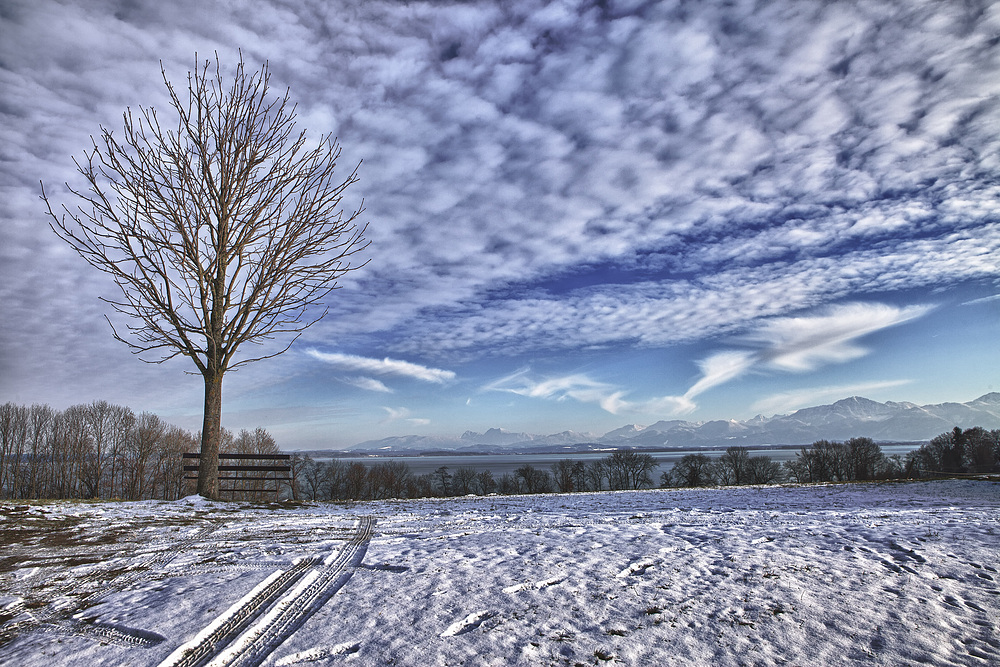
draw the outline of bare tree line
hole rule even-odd
[[[956,426],[952,431],[941,434],[908,455],[906,463],[907,469],[918,471],[922,474],[935,473],[953,474],[958,473],[981,473],[1000,472],[1000,429],[988,430],[981,427],[974,427],[964,430]]]
[[[185,478],[183,453],[197,451],[201,436],[168,424],[155,414],[99,401],[58,411],[46,405],[0,405],[0,499],[176,499],[196,492],[195,481]],[[279,496],[299,500],[336,501],[502,494],[565,493],[652,488],[658,461],[650,454],[622,449],[590,462],[563,458],[546,469],[526,464],[500,476],[471,466],[441,467],[430,473],[415,476],[405,462],[392,460],[371,464],[338,460],[318,461],[294,453],[290,459],[290,479],[279,484],[272,480],[242,479],[232,483],[226,497],[236,500],[271,500]],[[1000,472],[1000,430],[954,428],[904,456],[885,456],[879,445],[869,438],[852,438],[843,443],[821,440],[800,449],[793,460],[780,464],[765,456],[751,456],[748,448],[733,446],[714,459],[703,453],[687,454],[659,478],[659,487],[688,487],[874,480],[924,476],[931,474]],[[222,428],[220,447],[222,453],[271,454],[281,453],[273,437],[263,427],[235,434]]]
[[[46,405],[21,406],[11,403],[0,405],[0,499],[113,499],[134,500],[157,499],[171,500],[195,493],[195,482],[185,479],[183,453],[197,451],[201,436],[169,424],[151,412],[135,413],[132,409],[102,401],[72,406],[61,412]],[[259,428],[254,431],[243,430],[235,436],[227,430],[222,431],[222,449],[224,453],[279,453],[278,445],[266,430]],[[238,499],[262,499],[274,495],[273,482],[245,481],[233,496]]]
[[[0,499],[76,499],[171,500],[195,493],[196,483],[185,475],[183,453],[197,451],[201,435],[168,424],[152,412],[135,413],[132,409],[99,401],[58,411],[46,405],[22,406],[10,403],[0,406]],[[414,475],[404,462],[386,461],[371,465],[337,460],[317,461],[296,454],[290,457],[290,479],[276,491],[272,480],[242,479],[231,483],[224,497],[235,500],[270,500],[279,495],[297,500],[362,500],[467,495],[540,493],[634,489],[653,487],[652,473],[657,464],[653,456],[632,451],[620,451],[590,463],[563,459],[546,470],[526,464],[497,478],[490,472],[462,466],[451,472],[446,466],[426,475]],[[273,454],[281,453],[273,437],[263,428],[236,434],[222,428],[220,439],[220,453]],[[232,473],[238,478],[248,473]]]
[[[683,457],[672,470],[662,476],[663,485],[684,487],[757,485],[778,483],[788,481],[803,483],[840,481],[860,481],[903,477],[905,464],[898,455],[886,457],[877,443],[866,437],[856,437],[842,443],[821,440],[800,448],[794,459],[780,464],[765,456],[751,456],[748,448],[736,446],[728,448],[721,456],[714,460],[703,454],[693,454]]]
[[[692,487],[722,485],[767,484],[788,481],[803,483],[860,481],[924,477],[930,474],[985,473],[1000,471],[1000,431],[974,427],[964,430],[956,427],[903,456],[886,456],[879,445],[868,437],[856,437],[843,442],[820,440],[800,448],[794,459],[780,464],[765,456],[751,456],[745,447],[730,447],[716,460],[704,454],[690,454],[683,457],[672,470],[661,475],[662,486]]]
[[[672,469],[661,474],[661,487],[694,487],[724,485],[769,484],[784,481],[785,477],[781,465],[773,461],[768,456],[750,456],[749,450],[744,447],[735,446],[728,449],[715,460],[703,453],[685,455]]]
[[[414,475],[406,463],[399,461],[385,461],[373,465],[338,460],[316,461],[307,456],[300,462],[296,476],[298,496],[311,500],[366,500],[388,498],[409,498],[499,494],[503,495],[617,490],[651,488],[654,484],[652,474],[658,463],[651,455],[628,450],[615,452],[601,459],[588,462],[565,459],[553,463],[548,471],[525,463],[514,471],[497,477],[489,470],[478,470],[471,466],[460,466],[452,471],[447,465],[424,475]]]

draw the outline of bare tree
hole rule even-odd
[[[477,473],[476,469],[469,466],[461,466],[455,470],[452,480],[452,491],[454,495],[467,495],[472,494]]]
[[[552,480],[550,474],[546,471],[540,470],[529,464],[524,464],[515,470],[514,476],[522,492],[530,494],[541,493],[550,493],[552,490]]]
[[[802,447],[796,455],[796,460],[785,463],[793,478],[799,482],[815,482],[846,481],[850,476],[849,471],[850,467],[847,454],[848,450],[844,444],[825,440],[815,441],[810,447]]]
[[[476,476],[476,484],[479,495],[488,495],[494,492],[497,485],[491,470],[484,470],[478,472]]]
[[[522,492],[518,481],[518,477],[509,473],[503,473],[497,482],[497,488],[502,495],[514,495]]]
[[[379,463],[369,468],[370,492],[370,499],[402,498],[405,494],[408,481],[411,476],[411,472],[408,465],[401,461],[394,461],[390,460]]]
[[[81,472],[86,498],[102,498],[102,483],[106,473],[105,469],[108,457],[108,443],[112,436],[113,406],[106,401],[95,401],[86,407],[86,422],[93,441],[91,456],[84,462],[84,467]]]
[[[343,486],[344,499],[353,500],[365,500],[369,498],[370,486],[370,480],[368,472],[368,467],[361,463],[357,462],[352,462],[347,467],[344,473]]]
[[[594,491],[602,491],[605,487],[604,483],[609,479],[609,468],[606,459],[594,460],[587,464],[585,474],[587,482],[587,486]]]
[[[75,160],[88,188],[70,191],[81,201],[75,209],[64,205],[57,214],[42,188],[53,230],[93,266],[112,276],[122,292],[117,299],[104,299],[115,310],[139,322],[128,325],[128,335],[113,328],[113,336],[139,354],[152,352],[160,357],[142,360],[157,364],[180,355],[191,359],[204,379],[205,393],[198,494],[218,497],[218,463],[223,375],[230,369],[283,353],[301,332],[327,314],[321,304],[343,275],[355,268],[350,259],[368,246],[356,221],[362,209],[346,215],[340,205],[346,188],[357,181],[357,168],[341,181],[333,177],[341,146],[327,135],[314,148],[307,148],[305,133],[295,131],[296,110],[288,95],[271,96],[267,63],[257,72],[246,72],[241,57],[230,85],[226,83],[219,60],[196,63],[188,77],[187,95],[179,94],[160,68],[177,120],[172,129],[163,125],[154,108],[127,109],[120,141],[106,127],[82,161]],[[235,355],[242,344],[262,342],[280,334],[295,334],[284,348],[244,358]]]
[[[432,473],[431,476],[435,482],[441,496],[448,496],[452,495],[452,487],[451,482],[452,478],[452,474],[448,472],[448,466],[441,466]]]
[[[773,461],[769,456],[755,456],[747,458],[745,473],[746,471],[746,478],[745,483],[758,485],[775,483],[781,480],[782,476],[782,469],[780,464]]]
[[[143,412],[138,416],[125,451],[126,457],[124,488],[124,498],[130,500],[141,500],[147,493],[150,485],[154,482],[149,473],[155,469],[156,458],[163,445],[162,439],[169,426],[153,413]]]
[[[326,493],[326,499],[330,500],[345,499],[345,493],[348,465],[341,461],[336,459],[332,459],[325,464],[323,478],[323,488]]]
[[[305,493],[310,500],[317,500],[322,499],[325,470],[325,465],[321,462],[314,461],[309,455],[305,455],[302,462],[301,470],[304,488]]]
[[[746,447],[736,446],[731,446],[715,461],[717,482],[721,485],[742,485],[748,483],[750,459],[749,451]]]
[[[112,413],[111,439],[109,445],[110,468],[108,474],[108,487],[107,497],[124,497],[124,485],[127,473],[126,456],[129,441],[136,422],[136,416],[132,410],[125,406],[113,406]]]
[[[308,457],[297,453],[293,453],[288,460],[289,468],[289,479],[283,484],[288,488],[292,501],[297,501],[300,499],[302,483],[302,475],[306,467],[306,462]]]
[[[633,489],[638,489],[652,486],[653,482],[651,475],[657,464],[654,458],[649,454],[643,454],[630,450],[621,450],[613,453],[605,459],[609,475],[609,486],[612,490]]]
[[[182,456],[184,452],[189,451],[192,446],[196,445],[196,441],[190,433],[178,427],[167,425],[158,447],[153,465],[156,478],[151,480],[153,485],[149,497],[168,499],[176,499],[182,496],[184,484],[184,462]]]
[[[16,497],[16,489],[18,484],[23,456],[24,444],[27,438],[27,420],[28,412],[27,408],[8,402],[0,407],[0,498],[11,498]]]
[[[22,488],[20,498],[38,498],[48,494],[49,488],[46,484],[46,467],[45,462],[48,456],[50,434],[56,415],[55,411],[47,405],[35,405],[31,406],[29,414],[29,437],[28,446],[25,452],[28,458],[28,466],[26,472],[21,481]]]
[[[687,454],[678,461],[671,470],[669,475],[665,474],[661,477],[664,483],[671,482],[676,486],[691,487],[711,486],[716,482],[713,475],[715,468],[711,459],[706,454]]]
[[[846,454],[850,478],[854,480],[872,480],[884,466],[885,458],[880,446],[870,438],[864,437],[854,437],[844,443],[847,450]]]
[[[995,453],[1000,451],[1000,431],[990,431],[980,427],[974,427],[964,430],[968,443],[966,454],[968,462],[968,468],[970,472],[990,472],[995,469],[997,457]]]
[[[279,483],[274,479],[264,480],[259,477],[277,477],[277,473],[267,472],[235,471],[232,475],[233,498],[238,498],[245,500],[261,501],[271,495],[277,496],[273,491]],[[266,454],[265,455],[279,454],[280,450],[271,434],[259,426],[252,432],[243,428],[233,440],[233,453],[244,455]]]
[[[551,464],[551,470],[552,476],[556,489],[559,493],[568,493],[579,490],[574,484],[575,480],[574,476],[575,462],[570,459],[563,459]]]

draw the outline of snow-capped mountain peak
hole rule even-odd
[[[625,439],[633,437],[647,428],[646,426],[635,424],[629,424],[606,433],[601,439],[602,441],[607,442],[619,439]]]

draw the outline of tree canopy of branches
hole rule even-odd
[[[197,63],[188,76],[186,93],[177,91],[160,67],[177,122],[168,126],[153,108],[127,109],[120,139],[105,127],[77,167],[88,187],[70,190],[79,204],[55,209],[42,188],[53,230],[93,266],[113,277],[122,294],[106,301],[115,310],[131,318],[127,333],[113,329],[113,335],[138,354],[153,352],[155,359],[142,359],[156,364],[179,355],[191,358],[204,380],[205,396],[198,493],[217,498],[223,376],[228,370],[285,352],[303,330],[327,314],[322,304],[341,276],[360,266],[350,261],[367,246],[357,220],[362,208],[346,214],[340,205],[346,189],[358,180],[356,167],[342,180],[334,176],[341,146],[328,135],[310,148],[304,131],[296,131],[296,109],[289,97],[270,94],[268,65],[248,73],[241,58],[230,83],[223,74],[219,59]],[[236,352],[246,343],[260,343],[282,334],[293,334],[285,347],[240,358]]]
[[[0,405],[0,499],[111,499],[136,500],[156,499],[172,500],[194,493],[194,486],[185,476],[183,454],[197,447],[197,439],[192,433],[163,421],[159,416],[148,412],[137,414],[128,407],[97,401],[86,405],[74,405],[60,412],[46,405],[23,406],[10,403]],[[278,453],[279,449],[272,436],[261,427],[252,431],[242,430],[236,436],[224,428],[221,433],[222,453],[264,454]],[[275,481],[253,478],[237,482],[230,498],[238,500],[263,500],[275,496]],[[281,490],[295,496],[295,483],[284,482]],[[250,477],[238,471],[236,477]]]
[[[715,484],[714,469],[711,458],[706,455],[699,453],[686,454],[668,473],[664,472],[661,477],[664,486],[671,485],[689,487],[709,486]]]
[[[974,427],[963,430],[957,426],[951,431],[940,434],[924,445],[908,454],[906,467],[913,474],[940,473],[983,473],[1000,471],[1000,430],[988,430],[981,427]]]
[[[614,490],[637,489],[649,487],[653,485],[652,474],[657,464],[655,459],[650,454],[640,453],[630,450],[621,450],[611,454],[606,459],[609,472],[609,487]]]
[[[87,405],[74,405],[61,412],[46,405],[19,406],[9,402],[0,406],[0,498],[99,499],[119,498],[133,500],[154,498],[176,499],[183,490],[183,472],[181,453],[195,442],[191,433],[165,423],[153,413],[135,414],[131,409],[101,401]]]

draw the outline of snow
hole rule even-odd
[[[1000,565],[1000,482],[946,479],[930,482],[710,489],[270,506],[206,501],[0,504],[0,664],[30,667],[58,665],[689,665],[879,664],[1000,665]]]

